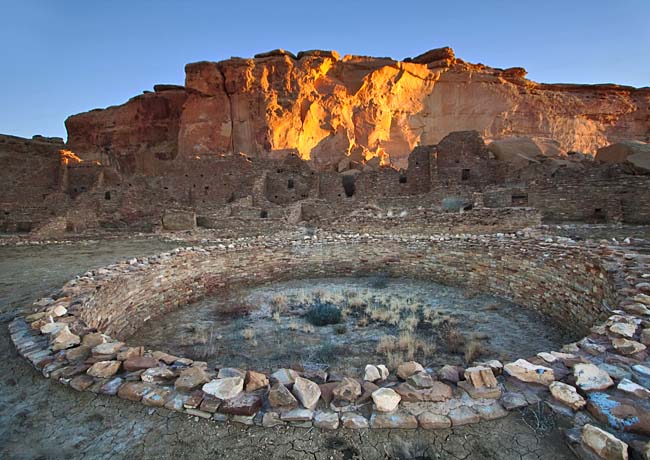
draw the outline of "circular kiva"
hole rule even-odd
[[[544,401],[565,414],[586,409],[599,421],[639,435],[650,435],[648,403],[650,376],[645,345],[650,344],[650,283],[649,256],[594,243],[578,243],[562,238],[539,238],[526,235],[446,235],[421,237],[327,235],[289,239],[257,238],[210,246],[182,248],[142,259],[134,259],[88,272],[70,281],[54,295],[35,302],[36,313],[14,319],[9,328],[17,350],[45,375],[77,390],[117,396],[219,422],[229,421],[266,427],[284,425],[324,428],[366,428],[439,429],[503,417],[508,411]],[[270,374],[234,368],[209,369],[206,363],[122,343],[148,321],[222,290],[283,280],[366,275],[379,272],[394,276],[426,279],[500,296],[545,314],[557,323],[585,335],[581,341],[505,363],[494,360],[463,369],[452,365],[429,370],[415,362],[405,362],[389,370],[380,363],[368,363],[364,375],[342,377],[297,369],[279,369]],[[625,405],[625,412],[614,410]]]

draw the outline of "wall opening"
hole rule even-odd
[[[110,191],[106,191],[104,195],[104,199],[107,200],[111,200],[111,195]]]
[[[267,218],[268,216],[268,211],[266,210],[262,210],[260,213],[260,218]]]
[[[469,180],[470,176],[470,169],[462,169],[461,175],[461,179],[462,181],[466,181]]]
[[[400,184],[404,184],[407,183],[407,177],[405,176],[400,176],[399,178],[399,182]]]
[[[294,187],[294,180],[292,179],[288,179],[287,184],[287,188],[289,189],[293,189]]]
[[[356,189],[355,184],[355,177],[350,175],[344,175],[346,176],[342,176],[342,185],[346,196],[348,197],[352,197],[355,193]]]
[[[602,222],[606,221],[606,214],[604,209],[600,208],[595,208],[594,211],[593,216],[594,220],[598,222]]]

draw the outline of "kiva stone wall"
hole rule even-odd
[[[395,239],[387,237],[343,238],[296,245],[290,243],[262,244],[230,250],[196,251],[181,257],[163,257],[148,267],[103,281],[79,308],[79,316],[90,326],[122,339],[131,335],[147,321],[154,320],[157,316],[197,300],[217,290],[281,280],[338,276],[352,276],[386,273],[392,276],[424,278],[499,295],[548,315],[563,327],[584,332],[616,302],[606,274],[608,270],[591,253],[580,248],[554,247],[507,237],[476,237],[443,239]]]

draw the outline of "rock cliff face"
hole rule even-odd
[[[345,155],[357,161],[376,157],[405,168],[408,155],[416,145],[437,144],[449,131],[476,130],[489,140],[515,136],[532,137],[545,153],[576,151],[594,153],[600,147],[622,140],[650,141],[650,88],[638,89],[614,85],[539,84],[526,79],[523,68],[497,69],[458,60],[450,48],[442,48],[402,62],[387,58],[352,56],[341,57],[334,51],[303,51],[296,56],[283,50],[261,54],[252,59],[233,58],[222,62],[200,62],[186,65],[186,87],[156,86],[154,92],[135,97],[123,105],[72,116],[66,121],[69,148],[82,157],[116,165],[124,172],[155,173],[161,162],[188,157],[242,152],[250,156],[277,158],[294,152],[320,169],[337,164]]]

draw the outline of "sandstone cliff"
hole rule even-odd
[[[340,57],[335,51],[306,51],[297,55],[281,50],[261,54],[252,59],[233,58],[222,62],[200,62],[186,65],[186,87],[160,86],[119,106],[75,115],[66,120],[69,148],[83,158],[114,164],[123,172],[155,173],[160,163],[178,158],[243,152],[248,155],[275,158],[294,152],[320,169],[337,164],[346,155],[358,161],[378,157],[405,168],[408,155],[416,145],[436,144],[451,131],[477,130],[488,140],[517,136],[532,137],[545,153],[580,151],[594,154],[599,147],[622,140],[650,141],[650,88],[638,89],[614,85],[539,84],[525,78],[526,70],[519,68],[502,70],[465,62],[455,57],[451,49],[444,47],[401,62],[392,59],[357,56]]]

